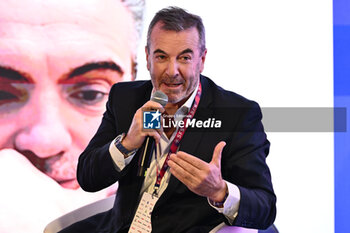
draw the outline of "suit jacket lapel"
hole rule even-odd
[[[207,80],[201,76],[202,92],[202,94],[198,108],[193,118],[197,119],[201,119],[204,120],[213,117],[213,113],[212,108],[210,108],[212,100],[212,96],[210,91],[209,88]],[[186,131],[184,136],[180,144],[180,146],[179,150],[184,151],[190,154],[195,155],[196,155],[197,147],[200,146],[200,142],[204,134],[202,131],[195,128],[188,128]]]
[[[212,97],[207,80],[201,76],[202,93],[199,105],[197,110],[193,118],[200,119],[207,119],[213,116],[213,112],[210,106],[212,101]],[[200,156],[196,154],[197,149],[201,141],[204,134],[203,132],[196,132],[196,129],[187,128],[184,136],[180,143],[179,150],[193,155]],[[183,184],[175,177],[171,175],[168,186],[156,204],[159,205],[167,201],[167,200],[176,189],[179,185]]]

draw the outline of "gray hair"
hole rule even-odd
[[[205,29],[201,17],[187,12],[187,11],[181,8],[172,6],[172,7],[165,8],[157,12],[150,24],[148,29],[147,38],[147,43],[146,47],[149,52],[150,40],[152,30],[157,22],[163,22],[162,29],[166,30],[179,32],[196,26],[199,36],[199,48],[201,52],[204,52],[206,48],[205,43]]]
[[[145,0],[121,0],[122,2],[125,6],[130,11],[132,15],[134,20],[134,24],[137,34],[137,41],[138,43],[141,38],[142,34],[143,21],[143,17],[145,6]]]
[[[131,63],[132,69],[132,76],[135,80],[137,73],[137,63],[136,58],[137,54],[136,53],[138,45],[142,36],[143,22],[143,18],[145,6],[145,0],[121,0],[121,1],[124,5],[131,13],[133,17],[135,30],[137,32],[135,33],[136,37],[135,52],[133,59],[132,57],[132,65]]]

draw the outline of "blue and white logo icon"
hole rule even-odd
[[[161,114],[158,109],[157,111],[144,111],[143,114],[143,128],[146,129],[160,129],[161,127]]]

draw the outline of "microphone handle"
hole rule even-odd
[[[138,169],[137,176],[145,176],[146,171],[148,168],[150,164],[154,149],[155,145],[155,141],[153,137],[147,136],[143,144],[142,148],[142,152],[139,158],[138,165],[139,163]]]

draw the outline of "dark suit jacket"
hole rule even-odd
[[[223,140],[227,143],[222,153],[222,174],[224,179],[238,186],[241,193],[241,197],[239,211],[233,225],[259,229],[266,228],[273,223],[276,213],[275,203],[276,199],[272,186],[269,168],[264,162],[269,150],[269,143],[264,132],[261,120],[261,112],[259,107],[256,103],[234,93],[226,91],[216,85],[208,78],[201,76],[202,92],[199,106],[194,118],[201,119],[215,118],[222,121],[221,129],[214,130],[210,129],[201,130],[193,128],[188,128],[180,144],[180,150],[194,155],[207,162],[211,161],[214,148],[218,142]],[[128,228],[132,220],[139,201],[139,194],[143,179],[136,176],[138,153],[133,159],[120,173],[115,168],[109,152],[109,146],[112,140],[120,133],[127,132],[136,110],[149,100],[152,88],[151,81],[137,81],[116,84],[112,87],[103,120],[96,134],[80,157],[77,174],[79,183],[84,190],[93,192],[105,188],[119,180],[119,186],[113,208],[109,211],[90,218],[90,222],[98,222],[98,226],[92,232],[116,232]],[[206,198],[193,193],[172,175],[166,190],[156,204],[152,213],[152,232],[207,232],[225,220],[228,223],[225,217],[209,205]]]

